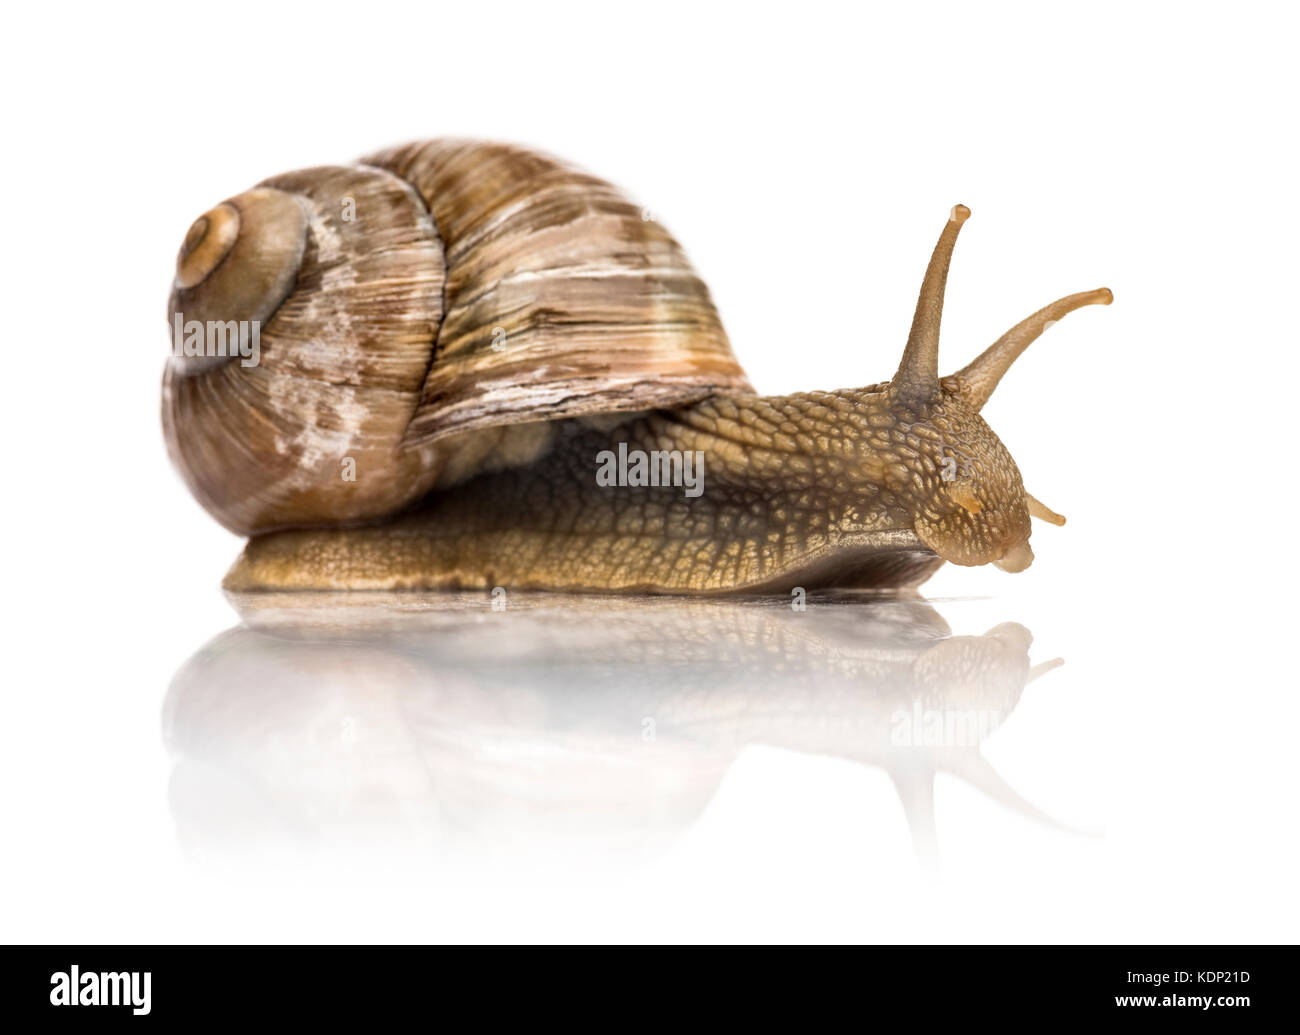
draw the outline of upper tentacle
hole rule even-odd
[[[1066,296],[1041,309],[1009,330],[973,361],[951,377],[963,399],[974,411],[979,411],[990,397],[1002,377],[1026,348],[1050,326],[1068,313],[1089,304],[1110,304],[1114,296],[1107,287],[1094,290]]]
[[[903,357],[892,383],[895,390],[909,396],[929,396],[938,390],[938,345],[946,281],[957,236],[970,211],[966,206],[958,204],[952,209],[949,220],[936,244],[924,278]]]

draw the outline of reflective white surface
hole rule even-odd
[[[921,862],[938,865],[933,784],[944,773],[1040,824],[1052,822],[1004,781],[981,752],[983,741],[1013,715],[1025,687],[1060,661],[1031,666],[1029,630],[1007,622],[976,636],[953,636],[940,613],[921,600],[857,599],[849,594],[815,596],[801,607],[773,599],[735,602],[527,595],[494,599],[478,594],[303,596],[287,607],[274,596],[244,598],[247,623],[204,644],[174,678],[165,704],[164,738],[174,761],[169,797],[180,839],[194,858],[225,862],[255,851],[294,859],[324,852],[384,856],[429,869],[500,867],[503,879],[520,879],[551,868],[571,873],[642,868],[670,853],[709,809],[733,767],[753,748],[837,759],[886,774],[897,790]],[[864,812],[862,825],[898,832]]]
[[[128,612],[42,660],[44,677],[61,680],[46,694],[11,695],[15,731],[6,757],[11,936],[17,939],[306,940],[575,939],[1125,940],[1286,939],[1296,923],[1291,699],[1250,673],[1268,645],[1240,643],[1234,668],[1220,670],[1223,644],[1105,620],[1052,622],[1046,605],[1034,633],[1015,619],[1032,607],[1017,598],[879,599],[812,595],[801,613],[784,600],[708,601],[509,595],[504,612],[481,594],[243,601],[236,619],[222,602],[210,636],[182,610],[154,612],[165,638]]]

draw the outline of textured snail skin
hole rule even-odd
[[[493,587],[698,593],[789,591],[792,586],[917,586],[946,560],[975,565],[1001,557],[1029,536],[1029,511],[1017,467],[985,423],[963,405],[955,389],[916,412],[895,402],[887,388],[779,397],[719,396],[680,410],[654,412],[605,433],[571,421],[557,428],[551,450],[537,463],[488,474],[430,498],[417,510],[381,525],[363,528],[282,532],[252,539],[225,583],[227,589],[392,589]],[[601,487],[594,482],[595,456],[621,443],[642,450],[701,450],[707,458],[703,495],[689,500],[675,487]],[[942,480],[944,454],[977,465],[974,477],[950,483]]]
[[[912,588],[945,562],[1023,570],[1031,563],[1030,518],[1065,522],[1026,492],[1016,464],[979,412],[1013,361],[1051,324],[1078,307],[1112,301],[1107,288],[1063,297],[1019,323],[958,373],[938,376],[938,347],[945,286],[955,242],[970,210],[954,207],[927,268],[901,363],[890,382],[837,392],[758,397],[736,363],[709,297],[674,240],[607,184],[523,149],[461,141],[431,141],[373,155],[362,166],[288,173],[239,198],[292,195],[306,216],[304,245],[287,294],[262,334],[264,367],[169,365],[164,385],[164,422],[170,451],[199,500],[227,526],[253,536],[224,583],[230,591],[284,590],[508,588],[713,594],[838,586]],[[242,285],[219,255],[259,254],[256,241],[234,241],[215,209],[188,234],[178,268],[178,291],[210,294],[207,311],[241,319],[252,304],[241,292],[217,291],[189,268]],[[597,477],[601,454],[622,449],[699,455],[704,461],[702,494],[686,495],[682,486],[601,485]],[[335,211],[355,195],[373,215],[360,226]],[[359,453],[356,482],[340,479],[338,463]]]

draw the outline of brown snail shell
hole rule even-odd
[[[472,473],[484,451],[464,446],[474,431],[577,416],[677,406],[723,390],[751,392],[706,289],[671,236],[614,187],[554,159],[516,146],[439,139],[384,151],[355,166],[317,168],[277,176],[213,209],[192,226],[181,251],[168,319],[259,322],[258,360],[173,355],[164,376],[163,421],[170,454],[197,498],[223,525],[240,533],[371,520],[402,509],[442,481]],[[365,476],[346,480],[340,466],[350,458]]]

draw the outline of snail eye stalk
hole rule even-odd
[[[959,385],[959,394],[969,407],[978,413],[991,396],[1001,379],[1026,348],[1054,323],[1072,311],[1093,304],[1109,305],[1114,298],[1109,288],[1101,288],[1066,296],[1041,309],[1006,332],[978,357],[952,377]]]
[[[938,360],[939,336],[947,277],[957,237],[963,224],[971,214],[967,207],[961,204],[954,206],[932,254],[919,295],[909,336],[899,368],[892,382],[893,389],[904,397],[925,399],[933,395],[939,389]]]

